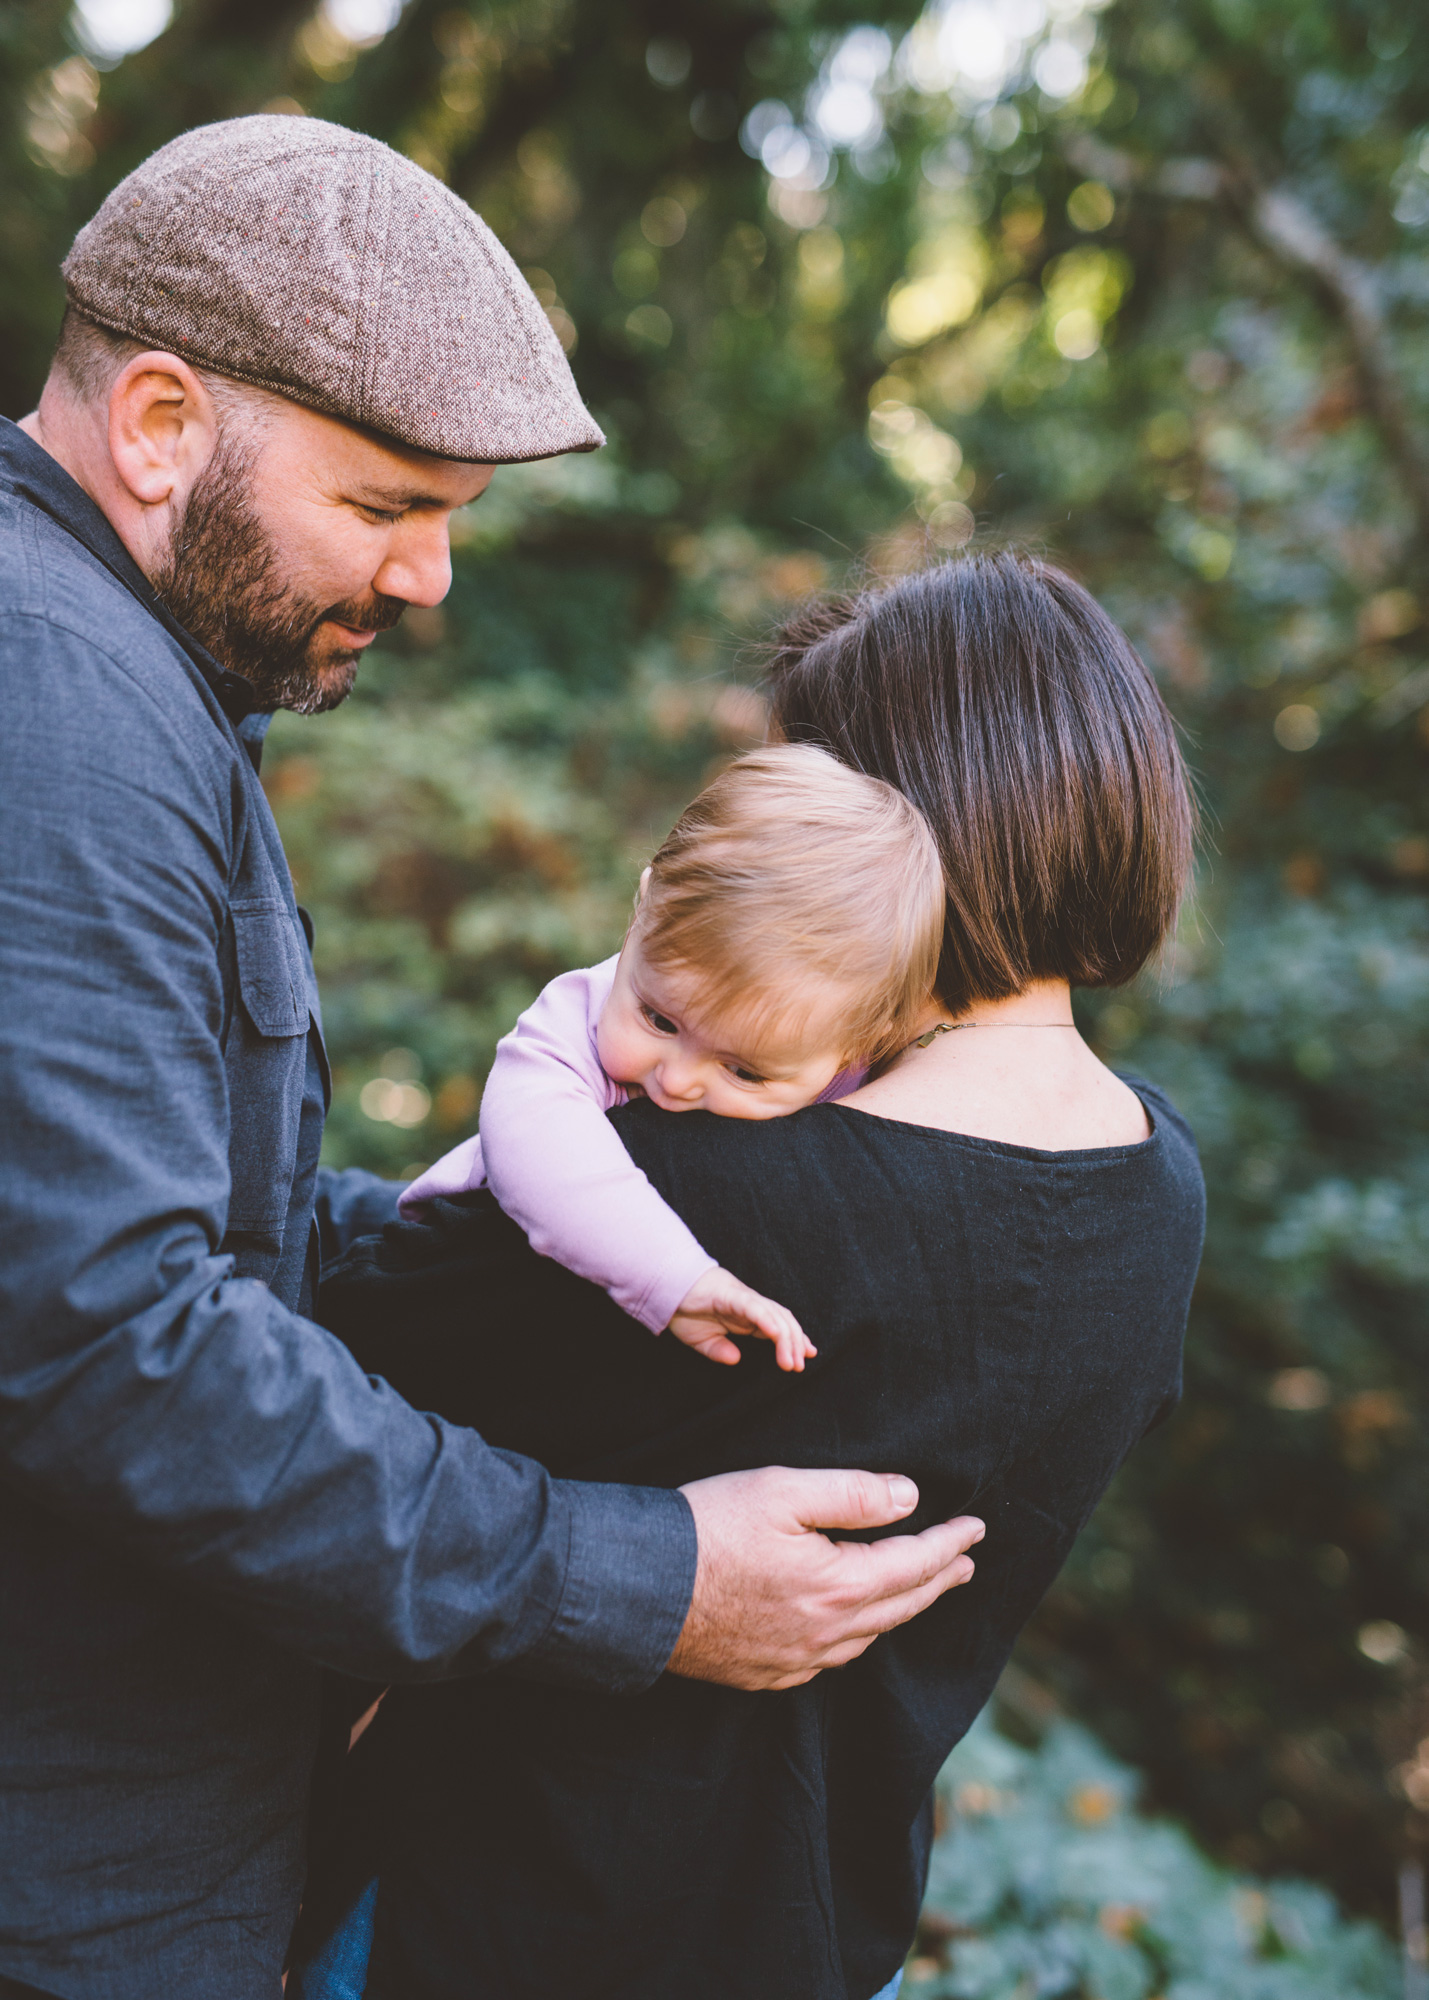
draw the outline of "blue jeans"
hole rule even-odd
[[[290,1969],[286,2000],[362,2000],[373,1936],[378,1884],[374,1878],[345,1919],[314,1958]],[[902,1982],[901,1970],[872,2000],[895,2000]]]
[[[313,1957],[290,1968],[284,2000],[362,2000],[373,1939],[378,1883],[374,1877],[342,1922]]]

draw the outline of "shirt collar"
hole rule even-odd
[[[0,417],[0,490],[8,490],[45,513],[90,552],[125,587],[182,648],[209,685],[229,721],[237,725],[256,711],[257,697],[250,681],[226,669],[185,631],[153,589],[98,506],[52,456],[9,419]]]

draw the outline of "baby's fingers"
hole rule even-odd
[[[802,1372],[806,1359],[813,1357],[817,1351],[805,1335],[797,1319],[785,1308],[752,1293],[745,1307],[753,1328],[774,1344],[779,1368],[789,1372]]]
[[[775,1340],[776,1358],[781,1369],[791,1372],[803,1372],[806,1360],[817,1355],[817,1350],[802,1332],[797,1329],[789,1335],[782,1335]]]
[[[681,1341],[708,1360],[725,1365],[736,1365],[741,1359],[740,1351],[733,1341],[717,1329],[705,1331],[682,1331],[677,1327],[672,1327]]]

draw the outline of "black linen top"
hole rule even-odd
[[[381,1876],[368,2000],[869,2000],[896,1972],[911,1942],[925,1883],[933,1776],[988,1698],[1016,1637],[1130,1447],[1176,1403],[1183,1331],[1203,1234],[1203,1185],[1190,1132],[1159,1090],[1136,1084],[1155,1129],[1144,1143],[1056,1154],[903,1124],[832,1104],[762,1124],[629,1105],[611,1115],[632,1155],[722,1263],[796,1313],[820,1351],[803,1376],[781,1374],[766,1343],[747,1342],[737,1368],[715,1367],[667,1336],[655,1340],[593,1287],[541,1257],[486,1195],[442,1206],[431,1225],[398,1225],[356,1247],[323,1290],[319,1313],[358,1358],[408,1397],[572,1478],[669,1484],[765,1463],[904,1471],[920,1484],[916,1528],[967,1510],[987,1520],[975,1578],[848,1665],[789,1692],[750,1694],[669,1676],[629,1699],[504,1681],[393,1690],[351,1762],[346,1818],[358,1876]]]

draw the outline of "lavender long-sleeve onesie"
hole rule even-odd
[[[653,1332],[663,1331],[695,1282],[717,1264],[631,1159],[604,1114],[629,1098],[629,1092],[605,1074],[597,1052],[596,1029],[613,984],[618,953],[595,967],[570,971],[551,982],[500,1043],[482,1098],[480,1132],[453,1149],[405,1190],[400,1204],[407,1213],[425,1200],[488,1186],[505,1212],[521,1225],[535,1249],[605,1289],[621,1308]],[[817,1101],[830,1101],[856,1089],[868,1073],[862,1068],[839,1073]]]
[[[594,967],[572,971],[552,981],[501,1042],[482,1096],[480,1133],[462,1143],[408,1187],[401,1200],[404,1211],[431,1197],[489,1186],[504,1211],[522,1226],[534,1248],[601,1286],[630,1315],[655,1333],[663,1330],[694,1283],[716,1263],[633,1162],[604,1114],[630,1095],[603,1072],[596,1047],[596,1027],[613,985],[617,955]]]

